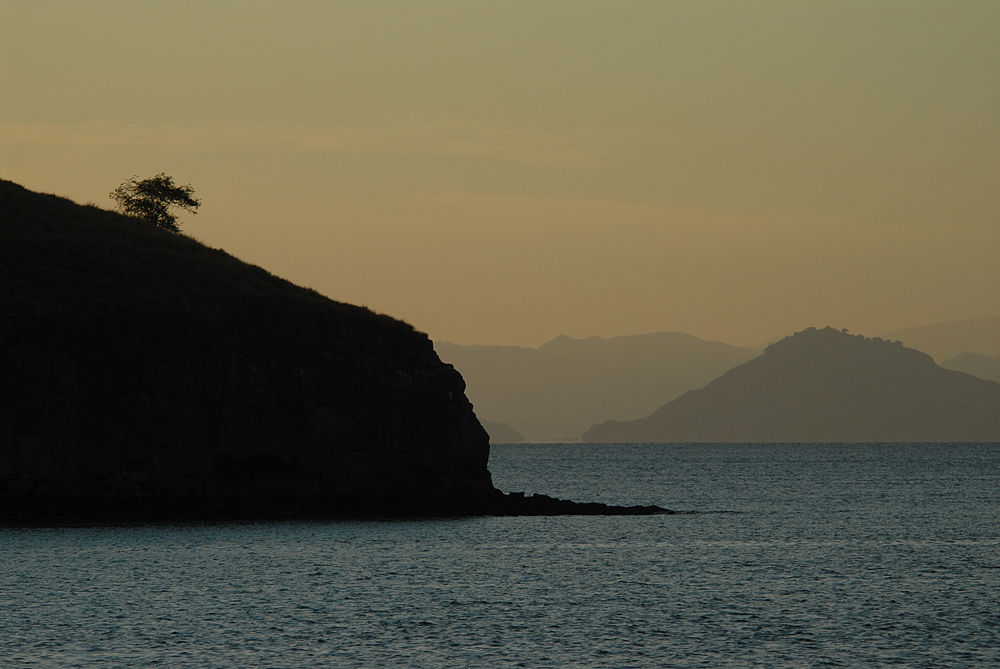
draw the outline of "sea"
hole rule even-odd
[[[195,668],[418,667],[1000,667],[1000,444],[521,444],[493,446],[489,465],[498,488],[583,501],[661,505],[676,515],[621,517],[536,517],[0,529],[0,667],[190,667]]]

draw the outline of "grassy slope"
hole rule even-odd
[[[252,338],[262,345],[309,335],[299,330],[289,332],[282,324],[287,320],[313,320],[317,326],[364,329],[368,343],[412,337],[427,339],[405,323],[363,308],[335,302],[185,236],[162,231],[139,220],[90,206],[80,206],[65,198],[31,192],[9,181],[0,181],[0,303],[4,316],[0,324],[0,337],[15,331],[43,329],[53,325],[107,333],[109,325],[122,328],[163,325],[185,318],[223,336],[238,327],[243,338],[252,324]]]

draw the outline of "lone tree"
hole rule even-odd
[[[194,214],[202,202],[193,196],[194,190],[190,185],[175,185],[172,177],[161,173],[155,176],[141,180],[134,176],[122,184],[108,195],[117,203],[117,209],[123,213],[141,218],[157,226],[173,232],[180,232],[176,216],[170,212],[170,208],[178,208]]]

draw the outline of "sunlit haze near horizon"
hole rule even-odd
[[[180,215],[184,233],[332,298],[403,318],[435,339],[470,344],[538,345],[560,334],[582,337],[676,331],[747,346],[811,326],[833,326],[864,334],[1000,313],[1000,3],[903,1],[698,2],[89,2],[0,0],[0,178],[111,209],[108,193],[132,175],[168,174],[193,186],[204,203],[198,215]]]

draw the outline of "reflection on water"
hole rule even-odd
[[[661,666],[994,666],[1000,659],[1000,485],[1000,445],[495,446],[491,466],[498,487],[590,501],[663,505],[684,513],[675,516],[619,517],[491,518],[402,522],[354,522],[0,530],[0,665],[23,667],[120,666],[221,667],[435,666],[628,667]]]

